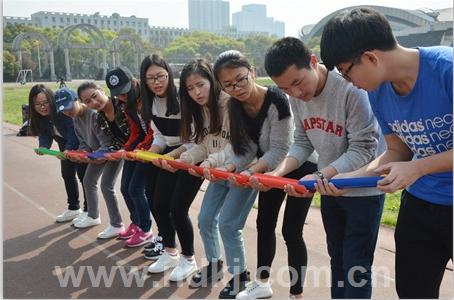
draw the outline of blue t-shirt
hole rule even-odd
[[[412,159],[419,159],[453,149],[453,51],[452,47],[436,46],[419,48],[420,59],[419,72],[416,82],[411,92],[404,96],[396,94],[390,82],[383,83],[375,90],[369,93],[371,106],[385,136],[394,133],[411,149],[414,155]],[[421,177],[413,184],[407,188],[410,193],[419,198],[431,203],[443,205],[453,205],[453,182],[452,171],[440,173],[434,173]]]

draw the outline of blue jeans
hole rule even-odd
[[[198,218],[198,224],[200,232],[204,245],[206,257],[210,261],[221,259],[220,236],[222,237],[228,270],[232,274],[239,274],[243,272],[247,269],[246,265],[242,232],[244,226],[248,215],[253,205],[258,192],[250,188],[242,188],[230,185],[226,180],[220,182],[210,183],[205,194],[200,212]]]
[[[357,197],[339,197],[321,196],[321,211],[323,223],[326,233],[328,252],[331,258],[331,298],[346,298],[361,299],[371,298],[372,290],[372,285],[371,270],[384,202],[384,195]]]
[[[133,223],[140,227],[142,231],[147,232],[150,230],[151,226],[150,210],[145,189],[147,177],[146,176],[147,168],[151,168],[145,163],[125,160],[124,162],[121,180],[121,191],[130,214],[130,218]]]

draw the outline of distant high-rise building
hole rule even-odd
[[[230,13],[229,2],[220,0],[188,0],[189,22],[189,29],[193,31],[202,31],[215,32],[228,30],[230,25]]]
[[[266,5],[260,4],[249,4],[247,5],[243,5],[241,11],[237,12],[232,15],[232,25],[240,31],[259,32],[279,37],[283,37],[285,34],[285,23],[280,21],[276,21],[271,17],[267,17],[267,9]]]

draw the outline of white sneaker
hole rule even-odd
[[[197,264],[195,259],[194,257],[191,261],[184,257],[182,255],[177,266],[173,269],[169,277],[170,282],[171,281],[178,282],[183,280],[189,276],[193,273],[197,271]]]
[[[81,209],[73,210],[66,209],[62,214],[61,214],[56,217],[56,222],[60,223],[70,221],[78,217],[79,217],[82,212]]]
[[[88,216],[88,212],[82,212],[78,217],[72,220],[73,225],[74,224],[78,222],[79,222],[84,219]]]
[[[236,295],[236,299],[267,299],[272,297],[273,293],[271,286],[269,282],[261,282],[256,280],[256,281],[249,282],[246,286],[245,290],[244,290]]]
[[[152,264],[148,267],[148,272],[153,273],[160,273],[166,271],[166,270],[174,267],[178,264],[179,260],[180,257],[178,253],[175,255],[171,255],[166,251],[164,251],[164,252],[157,261]]]
[[[115,227],[111,225],[108,226],[108,227],[98,234],[98,238],[101,239],[107,239],[111,238],[116,237],[118,236],[120,232],[124,230],[124,226],[123,225],[120,227]]]
[[[100,217],[94,219],[88,216],[87,217],[73,224],[77,228],[85,228],[101,224],[101,220]]]

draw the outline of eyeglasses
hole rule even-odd
[[[147,77],[145,78],[147,82],[154,83],[158,83],[163,82],[168,78],[168,74],[159,74],[161,75]]]
[[[351,79],[348,74],[349,74],[349,73],[355,64],[356,63],[356,59],[354,60],[353,60],[349,66],[348,66],[344,72],[340,72],[340,75],[345,79],[348,81],[351,81]]]
[[[224,91],[228,93],[232,92],[237,88],[241,89],[245,87],[248,83],[248,78],[250,71],[249,69],[248,72],[245,76],[244,76],[238,79],[236,83],[223,86]]]
[[[361,52],[360,51],[359,55],[354,58],[350,64],[346,69],[345,71],[341,72],[339,70],[340,75],[345,79],[348,81],[351,81],[351,76],[350,78],[349,74],[354,66],[360,61],[361,57],[364,53],[365,52],[370,50],[366,50]]]
[[[47,101],[45,102],[40,103],[36,103],[33,105],[37,108],[45,108],[49,107],[50,103]]]

